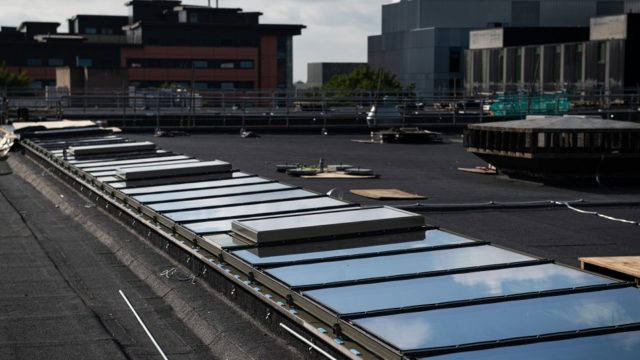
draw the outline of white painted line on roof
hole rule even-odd
[[[122,290],[119,290],[120,295],[121,295],[131,310],[142,327],[164,360],[168,360],[167,356],[165,354],[158,344],[155,339],[146,326],[126,296],[123,292]]]

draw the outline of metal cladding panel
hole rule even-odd
[[[87,146],[69,147],[70,154],[77,156],[83,156],[98,155],[114,153],[133,152],[150,151],[155,149],[155,144],[151,142],[127,142],[129,143],[124,143],[100,145]]]
[[[610,16],[591,18],[590,35],[590,41],[611,40],[622,40],[627,38],[628,32],[628,19],[627,15],[619,15],[615,16]]]
[[[191,164],[165,165],[150,167],[141,167],[122,169],[116,170],[116,175],[120,178],[128,181],[155,178],[170,177],[199,175],[213,173],[217,173],[232,172],[231,164],[220,160],[201,162]]]
[[[424,216],[388,207],[379,207],[377,208],[365,208],[340,212],[300,215],[296,216],[261,219],[243,220],[233,221],[232,230],[236,233],[256,243],[262,243],[319,237],[332,236],[379,231],[420,227],[425,225]]]

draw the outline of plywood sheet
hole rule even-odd
[[[352,189],[351,193],[361,196],[373,199],[382,200],[415,200],[426,199],[426,197],[418,194],[410,193],[397,189]]]
[[[640,279],[640,256],[621,256],[617,257],[585,257],[579,258],[583,269],[585,268],[585,265],[590,265],[631,276],[635,277],[636,279]],[[592,269],[594,267],[588,267]]]

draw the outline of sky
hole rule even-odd
[[[300,36],[294,37],[294,81],[306,81],[307,63],[314,62],[367,62],[367,36],[381,34],[381,5],[396,2],[392,0],[219,0],[219,7],[241,8],[246,11],[262,11],[261,23],[272,23],[302,24],[307,26]],[[0,26],[16,26],[23,21],[54,21],[62,24],[58,30],[65,33],[68,29],[66,20],[77,14],[126,15],[128,10],[124,5],[124,0],[0,0]],[[207,0],[184,0],[182,4],[197,5],[207,5]],[[215,7],[215,0],[211,0],[211,4]]]

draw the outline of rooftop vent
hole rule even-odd
[[[155,149],[155,144],[151,142],[129,142],[123,143],[101,145],[70,147],[69,148],[69,153],[76,157],[81,156],[86,156],[121,153],[136,152],[150,151]]]
[[[194,163],[172,164],[156,166],[144,166],[116,170],[116,176],[126,181],[157,178],[202,175],[217,173],[231,173],[231,164],[220,160],[210,161]]]
[[[389,207],[375,207],[341,211],[256,219],[238,220],[232,222],[232,231],[256,243],[262,243],[291,240],[332,236],[421,227],[425,225],[423,216]]]

